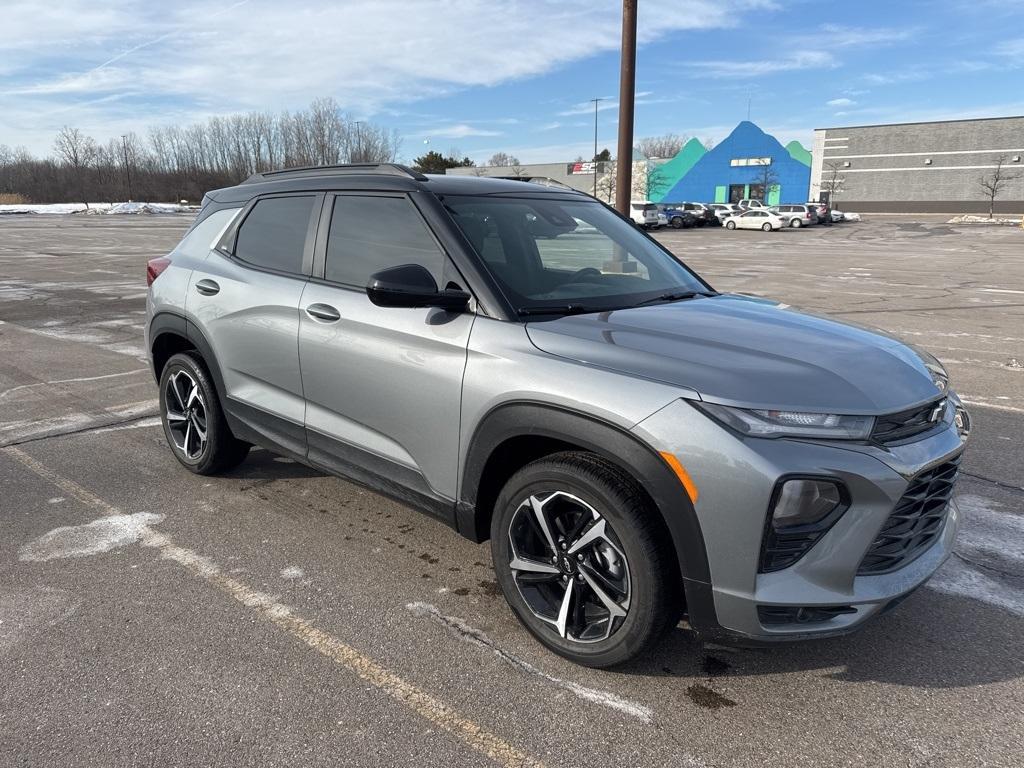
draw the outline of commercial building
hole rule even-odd
[[[1024,213],[1024,116],[999,118],[824,128],[815,130],[812,153],[810,199],[830,198],[841,210],[879,212],[987,213],[989,201],[980,181],[993,176],[1001,162],[1003,175],[1009,177],[995,203],[997,213]]]
[[[767,201],[771,203],[805,202],[810,179],[811,154],[795,140],[786,146],[751,122],[743,121],[718,145],[709,150],[697,139],[691,139],[672,159],[647,158],[634,150],[631,198],[667,203],[691,201],[708,202],[736,202],[745,198],[765,199],[764,181],[768,181]],[[513,167],[451,168],[448,173],[506,178],[547,179],[591,194],[610,202],[614,197],[614,163],[559,163],[529,164]]]

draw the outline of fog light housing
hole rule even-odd
[[[787,478],[779,481],[772,496],[763,539],[760,568],[761,573],[781,570],[795,564],[826,533],[845,511],[848,506],[847,492],[841,483],[827,478]]]
[[[955,409],[954,418],[954,423],[959,434],[965,438],[969,435],[971,428],[971,420],[968,411],[964,408],[958,405]]]

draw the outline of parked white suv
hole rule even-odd
[[[649,201],[635,200],[630,202],[630,217],[634,223],[643,228],[656,228],[660,226],[657,206]]]
[[[755,199],[743,199],[739,201],[738,205],[745,210],[756,209],[764,209],[766,207],[762,201]]]

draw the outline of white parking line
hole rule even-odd
[[[542,763],[449,707],[439,700],[392,672],[376,661],[295,614],[292,608],[226,574],[215,562],[189,549],[179,546],[168,536],[143,525],[140,532],[142,544],[157,550],[162,558],[175,562],[194,575],[269,621],[276,626],[402,704],[429,722],[444,730],[499,765],[509,768],[542,768]],[[0,449],[10,457],[77,500],[108,517],[129,517],[126,513],[69,479],[59,474],[15,446]]]

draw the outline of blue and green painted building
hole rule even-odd
[[[810,183],[811,154],[796,140],[785,146],[751,122],[743,121],[720,143],[708,151],[697,139],[692,139],[669,161],[649,166],[648,194],[653,202],[676,202],[691,201],[728,203],[747,198],[767,199],[768,204],[806,202]],[[762,187],[767,167],[771,183],[766,195]]]

